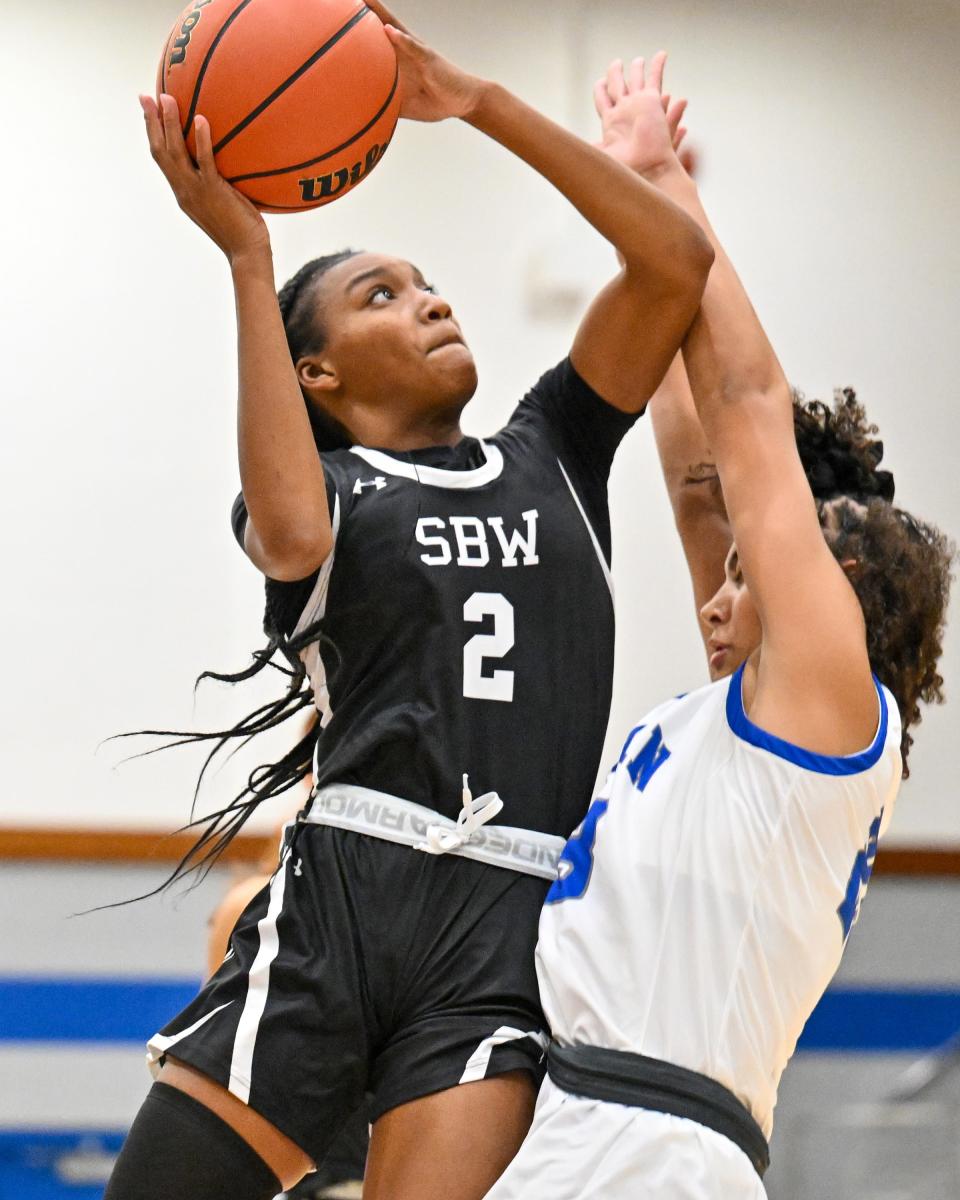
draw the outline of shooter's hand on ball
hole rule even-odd
[[[161,95],[159,109],[152,97],[141,95],[141,101],[151,153],[171,187],[180,207],[216,244],[232,263],[238,256],[265,252],[269,255],[269,235],[263,218],[251,202],[223,179],[214,162],[210,127],[204,116],[195,117],[197,164],[192,161],[184,141],[177,104],[173,96]]]
[[[368,5],[382,21],[395,51],[399,68],[402,99],[400,117],[423,122],[435,122],[453,117],[460,118],[467,117],[477,104],[482,88],[482,80],[465,72],[438,54],[403,26],[385,6],[374,0]]]
[[[668,169],[681,168],[676,153],[687,131],[679,125],[688,102],[682,99],[673,101],[662,93],[663,74],[667,55],[661,51],[647,65],[642,58],[634,59],[626,73],[620,59],[611,63],[606,75],[595,84],[594,98],[602,129],[600,147],[609,155],[642,175],[651,176]]]

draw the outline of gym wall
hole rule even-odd
[[[180,213],[147,153],[136,93],[149,87],[176,4],[3,0],[6,181],[0,195],[4,239],[0,371],[5,423],[0,442],[0,498],[4,519],[1,847],[0,1048],[0,1200],[92,1200],[146,1085],[141,1041],[201,975],[205,921],[232,876],[223,868],[197,891],[82,918],[70,914],[152,889],[164,878],[162,864],[63,862],[82,843],[77,831],[168,831],[185,821],[201,754],[183,750],[117,766],[141,744],[99,743],[114,733],[143,728],[221,728],[274,692],[279,675],[234,690],[192,681],[203,668],[237,668],[260,643],[261,583],[234,543],[227,518],[237,484],[234,426],[235,352],[229,276],[220,255]],[[396,0],[401,16],[449,55],[502,82],[586,136],[593,136],[590,86],[610,58],[670,49],[669,88],[692,99],[688,118],[705,200],[792,380],[813,397],[853,384],[881,429],[903,504],[959,535],[955,450],[960,431],[953,366],[960,252],[957,236],[960,8],[949,0],[770,0],[528,1]],[[404,126],[377,172],[349,198],[318,213],[270,219],[279,283],[309,257],[348,245],[394,251],[414,260],[454,305],[481,366],[481,390],[466,414],[469,433],[494,431],[526,387],[568,350],[579,313],[612,269],[610,252],[528,171],[471,129]],[[956,1080],[878,1125],[864,1125],[858,1104],[882,1105],[910,1063],[960,1029],[960,885],[948,878],[885,878],[881,864],[839,976],[784,1083],[769,1188],[771,1200],[864,1194],[921,1200],[953,1194],[937,1164],[956,1162],[936,1123],[956,1111]],[[688,585],[645,421],[621,450],[611,485],[619,629],[617,679],[606,762],[639,711],[706,678]],[[960,695],[960,594],[942,665],[952,703],[924,716],[887,850],[932,847],[943,871],[958,872],[956,697]],[[202,801],[210,807],[231,797],[252,765],[289,743],[283,734],[214,775]],[[266,835],[281,806],[254,822]],[[31,858],[46,827],[45,860]],[[850,1174],[866,1163],[873,1183]]]
[[[174,13],[165,1],[68,3],[5,4],[6,62],[0,89],[7,113],[6,160],[16,165],[0,195],[6,241],[2,295],[4,435],[0,442],[0,486],[8,576],[0,603],[6,640],[0,731],[5,769],[0,824],[170,828],[184,820],[200,755],[182,751],[116,767],[139,743],[98,743],[114,733],[145,728],[221,727],[279,686],[278,675],[237,690],[205,683],[194,700],[191,683],[204,667],[237,668],[260,643],[261,585],[231,537],[227,516],[237,485],[234,433],[235,354],[230,279],[220,253],[184,218],[147,153],[136,92],[151,88],[157,57]],[[953,228],[960,182],[956,148],[960,85],[954,62],[960,11],[946,0],[910,6],[891,0],[711,4],[705,0],[455,4],[408,0],[401,14],[448,54],[510,86],[560,120],[593,137],[591,84],[611,56],[670,49],[669,87],[690,97],[690,141],[699,149],[704,197],[793,381],[815,397],[853,383],[882,429],[903,502],[948,530],[960,531],[960,500],[953,463],[958,422],[951,356],[960,248]],[[349,245],[398,251],[416,261],[453,303],[481,365],[481,388],[465,419],[470,433],[495,430],[525,388],[568,350],[578,315],[612,268],[609,252],[531,172],[469,128],[404,125],[375,175],[346,199],[316,213],[270,219],[279,282],[313,254]],[[606,761],[639,711],[706,678],[685,573],[660,481],[648,423],[642,422],[621,450],[611,481],[619,626],[618,671]],[[895,841],[960,842],[952,707],[926,715],[892,832]],[[210,780],[207,801],[225,800],[264,751],[261,747]],[[952,629],[942,667],[950,689],[960,677],[960,639]]]

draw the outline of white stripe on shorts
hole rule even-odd
[[[282,910],[289,854],[284,852],[279,867],[270,885],[270,895],[267,913],[258,923],[259,946],[248,976],[247,993],[236,1030],[228,1090],[245,1103],[249,1103],[249,1098],[253,1056],[260,1021],[265,1008],[269,987],[271,966],[279,951],[278,918]]]
[[[159,1071],[160,1060],[172,1046],[176,1045],[179,1041],[193,1033],[234,1001],[228,1001],[206,1014],[187,1028],[175,1034],[167,1035],[156,1034],[147,1042],[147,1062],[151,1072],[155,1074]]]
[[[547,1035],[540,1030],[524,1031],[510,1027],[502,1026],[496,1030],[494,1034],[481,1041],[469,1059],[458,1083],[463,1084],[485,1078],[493,1049],[498,1045],[528,1037],[532,1038],[545,1053],[547,1046]]]

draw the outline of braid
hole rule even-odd
[[[299,269],[278,291],[278,300],[292,359],[295,363],[305,355],[319,353],[325,346],[325,334],[312,300],[315,283],[329,271],[360,252],[348,249],[311,260]],[[344,428],[305,396],[305,401],[315,441],[319,452],[347,448],[354,443]]]
[[[143,730],[118,737],[150,736],[174,739],[135,757],[142,757],[177,746],[202,742],[214,742],[200,770],[191,805],[189,822],[179,830],[200,829],[198,839],[167,878],[150,896],[191,873],[201,881],[260,804],[293,788],[309,774],[320,730],[319,716],[298,743],[277,762],[259,765],[250,774],[243,790],[227,805],[202,818],[194,817],[200,789],[211,763],[233,742],[236,751],[257,735],[282,724],[314,703],[301,653],[314,643],[325,645],[331,655],[339,657],[333,642],[321,632],[318,621],[295,636],[285,631],[293,629],[302,603],[302,592],[266,578],[263,627],[268,644],[253,653],[251,665],[235,673],[204,671],[197,679],[195,687],[205,678],[232,684],[248,681],[269,666],[288,678],[284,695],[255,709],[229,729],[212,731]],[[306,262],[278,291],[278,301],[293,363],[305,355],[322,351],[326,338],[313,301],[314,285],[326,272],[358,253],[349,249]],[[304,396],[318,452],[350,447],[353,442],[346,430]]]
[[[157,893],[188,874],[196,874],[200,883],[261,803],[292,789],[310,774],[320,730],[319,714],[296,745],[277,762],[262,764],[252,770],[242,791],[229,804],[200,818],[194,817],[201,787],[214,760],[233,742],[232,755],[259,734],[277,727],[314,704],[314,697],[300,653],[315,643],[328,648],[328,662],[340,657],[334,642],[321,631],[319,620],[296,635],[286,635],[277,627],[283,619],[271,602],[273,581],[268,581],[265,625],[270,639],[264,648],[254,652],[252,665],[236,673],[202,672],[194,687],[207,678],[233,684],[248,680],[268,666],[282,673],[289,681],[283,695],[256,708],[229,729],[212,731],[144,730],[116,736],[120,738],[148,736],[174,739],[134,757],[147,757],[166,749],[204,742],[214,742],[199,772],[190,809],[190,820],[176,832],[199,828],[200,836],[161,885],[138,899]],[[278,661],[278,653],[286,662]]]

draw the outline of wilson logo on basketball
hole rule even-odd
[[[200,113],[210,123],[214,158],[219,174],[263,211],[296,212],[315,208],[347,195],[382,158],[396,126],[400,108],[399,71],[395,51],[376,13],[360,0],[179,0],[179,12],[164,43],[157,79],[157,93],[170,93],[177,102],[188,152],[195,154],[195,118]]]
[[[386,152],[390,142],[386,142],[383,146],[373,145],[368,152],[364,161],[355,163],[351,169],[342,168],[322,176],[298,180],[302,199],[306,203],[331,199],[349,187],[352,187],[369,174]]]
[[[188,12],[180,26],[180,32],[174,40],[169,59],[169,67],[185,62],[187,48],[189,44],[193,30],[200,21],[202,14],[202,8],[212,2],[212,0],[196,0],[192,9]]]

